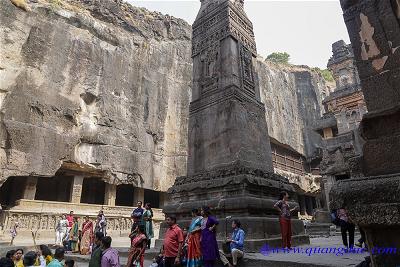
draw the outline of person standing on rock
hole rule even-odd
[[[201,232],[201,250],[203,257],[204,267],[213,267],[215,262],[219,257],[219,251],[217,242],[216,237],[216,227],[219,223],[215,217],[211,216],[211,212],[209,207],[205,206],[201,210],[201,214],[203,218],[201,226],[202,231]]]
[[[182,250],[184,239],[183,232],[180,227],[176,223],[176,218],[172,216],[166,216],[166,222],[169,227],[166,232],[164,237],[164,241],[162,251],[165,263],[164,262],[164,267],[168,267],[179,266],[180,262],[180,257]]]
[[[19,225],[18,221],[17,223],[16,221],[13,226],[10,230],[11,237],[10,246],[12,246],[17,235],[18,234],[17,229]]]
[[[153,228],[153,224],[152,220],[153,216],[153,211],[152,211],[150,203],[146,203],[145,208],[145,210],[143,214],[143,220],[145,228],[145,233],[147,237],[148,241],[147,242],[147,248],[150,248],[151,243],[151,239],[154,237]]]
[[[68,232],[68,228],[69,224],[68,220],[67,220],[65,215],[62,215],[61,219],[57,222],[56,231],[56,245],[63,246],[63,241]]]
[[[90,246],[92,245],[93,237],[93,225],[92,221],[90,221],[88,216],[85,217],[85,221],[82,225],[82,230],[81,247],[80,249],[81,255],[88,255],[90,252]]]
[[[100,210],[98,214],[95,228],[95,232],[102,232],[104,235],[105,236],[107,235],[106,232],[107,223],[106,218],[104,214],[103,210]]]
[[[74,219],[74,212],[72,211],[71,210],[68,216],[66,216],[67,222],[68,220],[68,225],[67,230],[69,234],[70,230],[72,227]]]
[[[137,204],[137,208],[134,209],[131,215],[131,218],[137,217],[141,218],[140,219],[142,223],[144,210],[142,207],[142,201],[138,201]]]
[[[79,252],[79,227],[78,218],[76,217],[74,217],[74,221],[72,227],[70,231],[69,236],[70,247],[72,252]]]
[[[291,226],[291,213],[297,209],[296,207],[291,209],[290,208],[288,202],[288,200],[289,196],[287,192],[284,191],[280,193],[279,199],[274,206],[274,208],[278,210],[280,212],[280,216],[279,219],[281,231],[282,241],[282,248],[286,248],[290,249],[291,247],[291,237],[292,233]]]

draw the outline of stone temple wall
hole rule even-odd
[[[66,0],[50,3],[43,1],[29,4],[31,11],[27,12],[15,7],[9,0],[0,0],[0,118],[0,185],[10,176],[52,176],[63,166],[76,164],[83,171],[101,171],[107,183],[134,183],[140,187],[166,192],[177,176],[186,175],[188,107],[191,94],[192,61],[190,56],[191,48],[191,27],[182,20],[137,8],[116,0]],[[319,140],[317,135],[312,132],[310,122],[321,115],[321,99],[326,87],[321,76],[306,67],[284,67],[271,64],[259,58],[257,65],[262,99],[266,106],[268,129],[271,137],[293,148],[305,157],[313,157]]]

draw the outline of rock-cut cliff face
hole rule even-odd
[[[313,159],[317,153],[317,149],[321,143],[321,137],[313,130],[315,123],[324,114],[322,101],[328,93],[329,89],[325,81],[320,74],[311,70],[308,66],[279,65],[266,61],[259,57],[257,63],[256,68],[258,73],[261,96],[261,101],[265,104],[269,135],[283,144],[288,145],[308,159]]]
[[[109,183],[130,183],[150,189],[166,191],[173,183],[176,176],[185,175],[186,168],[188,109],[190,99],[192,70],[191,49],[191,26],[182,20],[133,7],[118,0],[43,0],[30,3],[30,13],[16,7],[8,0],[0,0],[0,185],[10,176],[54,176],[59,169],[70,169],[100,175]],[[311,122],[321,115],[321,91],[325,91],[323,79],[308,68],[276,66],[258,58],[257,69],[259,76],[262,100],[266,105],[269,134],[281,143],[289,145],[303,155],[312,156],[319,139],[311,130]]]
[[[187,117],[191,83],[190,26],[182,20],[136,8],[116,0],[55,1],[30,3],[31,12],[25,12],[15,6],[8,0],[0,0],[0,107],[1,111],[0,146],[0,185],[8,176],[52,176],[61,168],[77,168],[82,171],[102,173],[105,180],[114,183],[131,183],[158,190],[166,190],[173,182],[176,176],[184,174],[186,167]]]

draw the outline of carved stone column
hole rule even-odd
[[[299,195],[298,197],[300,209],[300,213],[301,215],[305,215],[306,211],[306,207],[305,196],[303,195]]]
[[[362,171],[366,177],[339,181],[331,191],[331,206],[335,208],[346,206],[353,221],[365,230],[369,251],[374,251],[376,247],[397,249],[397,253],[371,253],[372,267],[397,266],[400,262],[400,192],[399,188],[400,182],[400,24],[400,1],[342,0],[341,4],[353,48],[359,74],[368,112],[363,118],[360,127],[360,132],[365,141],[363,148]]]
[[[336,180],[334,176],[328,175],[327,176],[323,176],[323,180],[324,194],[327,206],[327,209],[329,209],[329,195],[332,188]]]
[[[192,97],[189,110],[187,176],[177,177],[173,187],[169,189],[170,200],[163,210],[165,214],[176,215],[179,224],[190,224],[190,210],[206,205],[211,207],[214,215],[220,218],[231,216],[240,220],[246,233],[245,250],[255,252],[267,243],[271,246],[281,245],[278,212],[273,207],[281,190],[287,191],[293,201],[290,205],[297,205],[297,195],[293,187],[286,178],[274,173],[265,109],[265,105],[261,101],[258,80],[254,65],[256,61],[257,53],[252,23],[244,12],[242,0],[203,0],[194,25],[192,25],[192,46],[193,74]],[[294,216],[292,223],[294,245],[309,243],[309,237],[305,235],[303,223]],[[227,237],[223,231],[218,231],[217,239],[222,241]],[[161,232],[166,231],[166,226],[161,226]]]
[[[115,206],[116,194],[116,185],[112,184],[111,184],[106,183],[105,194],[105,204],[109,206]]]
[[[23,199],[34,200],[35,198],[37,182],[38,178],[36,177],[27,177],[26,181],[23,195]]]
[[[133,206],[136,206],[137,202],[140,201],[144,204],[142,205],[146,204],[144,202],[144,189],[142,188],[136,188],[135,186],[134,191],[134,201]]]
[[[305,200],[306,208],[307,215],[312,216],[313,214],[313,209],[312,198],[309,196],[305,196]]]
[[[80,203],[81,199],[82,190],[82,186],[84,177],[83,175],[75,175],[73,181],[71,185],[71,191],[70,202],[75,203]]]

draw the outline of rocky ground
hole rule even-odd
[[[269,253],[269,255],[258,253],[248,253],[240,266],[265,266],[278,267],[283,266],[288,267],[324,267],[336,267],[355,266],[363,261],[364,257],[368,256],[368,252],[358,253],[352,253],[336,256],[335,254],[315,253],[309,254],[311,253],[285,253],[279,252],[277,253]],[[299,247],[300,249],[315,248],[333,248],[341,246],[341,236],[332,236],[328,238],[311,238],[311,244]],[[129,242],[125,239],[115,239],[112,244],[120,250],[121,258],[121,264],[126,264],[128,247]],[[82,256],[69,253],[67,257],[76,260],[78,267],[83,266],[88,266],[88,256]],[[146,257],[145,266],[149,266],[157,250],[151,249]],[[16,245],[21,246],[31,246],[33,242],[26,240],[16,240]],[[4,244],[0,246],[0,253],[3,255],[8,248]],[[51,240],[39,240],[40,243],[49,243],[54,242]],[[359,238],[357,235],[356,240]]]

